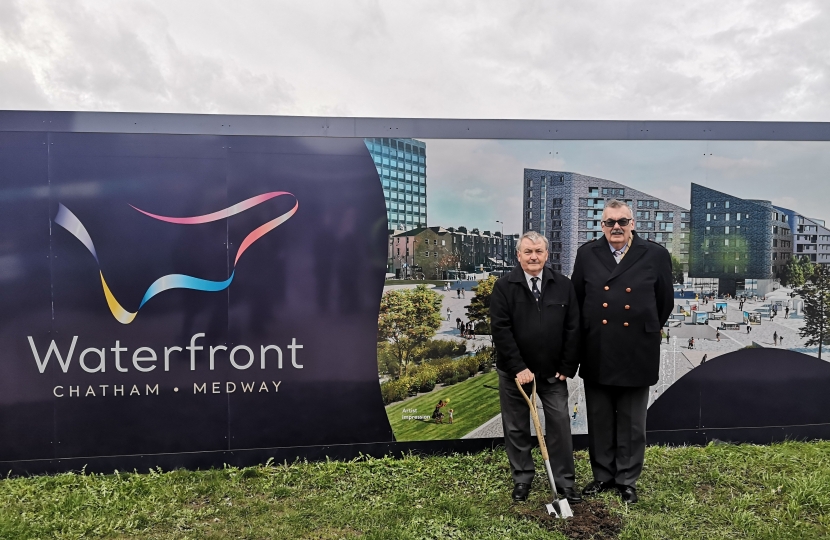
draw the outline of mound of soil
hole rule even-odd
[[[590,499],[570,506],[575,517],[565,520],[547,514],[544,508],[521,505],[515,505],[513,510],[523,518],[537,522],[546,529],[555,530],[574,540],[585,540],[616,539],[621,529],[621,519],[610,512],[605,502],[597,499]]]

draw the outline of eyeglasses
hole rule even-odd
[[[612,219],[608,219],[600,223],[609,228],[613,228],[618,223],[622,228],[626,226],[633,220],[629,218],[621,218],[616,220]]]

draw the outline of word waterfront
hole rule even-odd
[[[221,345],[207,347],[208,351],[197,355],[197,352],[205,350],[204,346],[196,344],[197,340],[205,337],[204,333],[193,334],[189,346],[183,347],[189,351],[190,371],[196,371],[197,357],[203,361],[208,360],[210,370],[214,370],[217,360],[223,360],[217,353],[222,350],[231,366],[238,370],[246,370],[254,365],[256,358],[254,350],[245,345],[234,346],[227,354],[228,347]],[[115,370],[119,372],[129,372],[128,361],[121,358],[121,353],[127,353],[129,348],[120,346],[120,340],[115,340],[115,346],[109,349],[92,347],[84,349],[79,355],[78,362],[82,370],[88,373],[105,373],[107,365],[107,350],[111,351]],[[53,339],[42,358],[33,339],[28,335],[28,340],[38,369],[41,374],[45,372],[50,360],[54,356],[63,373],[68,373],[79,336],[74,336],[68,350],[63,354]],[[131,362],[134,369],[140,372],[151,372],[157,368],[158,355],[152,347],[139,347],[133,351]],[[259,369],[266,370],[266,361],[275,362],[278,369],[283,368],[283,353],[281,348],[275,345],[262,345],[259,352]],[[182,352],[183,348],[178,346],[164,347],[163,360],[163,371],[170,371],[170,360],[173,355],[174,362],[178,359],[173,354]],[[296,343],[296,338],[292,338],[291,343],[285,347],[291,351],[290,358],[291,366],[296,369],[302,369],[303,365],[298,363],[297,350],[304,346]],[[92,365],[88,364],[87,356],[92,357],[89,361]]]

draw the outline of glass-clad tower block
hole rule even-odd
[[[389,230],[409,230],[427,225],[426,182],[426,146],[424,142],[412,139],[378,138],[366,138],[365,143],[375,163],[383,188],[389,226]]]

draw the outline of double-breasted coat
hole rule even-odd
[[[571,278],[580,307],[582,331],[583,335],[579,375],[587,381],[598,384],[631,387],[649,386],[655,384],[659,377],[661,330],[674,308],[671,256],[665,248],[658,244],[644,240],[632,232],[632,242],[619,264],[615,260],[607,239],[603,237],[579,247]]]

